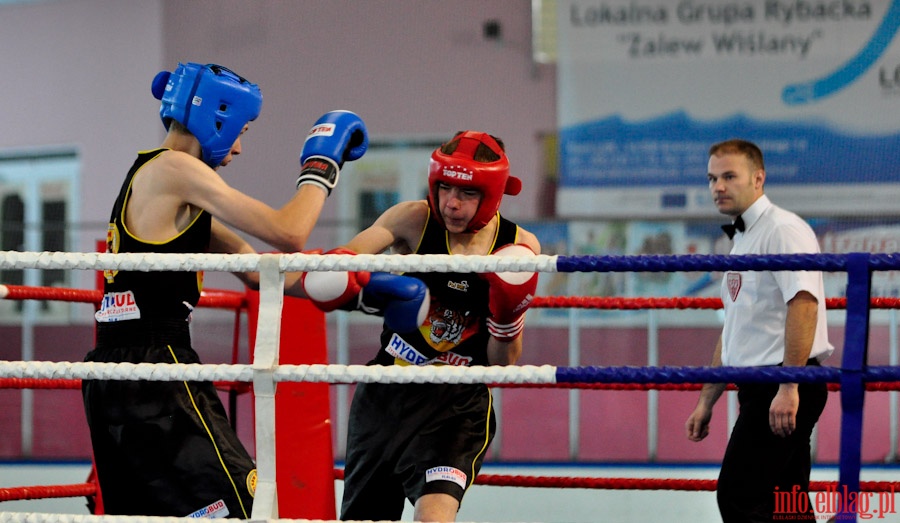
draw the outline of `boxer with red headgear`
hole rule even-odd
[[[350,413],[341,519],[348,520],[400,520],[405,498],[413,504],[417,521],[454,521],[463,495],[474,480],[496,428],[490,391],[485,385],[426,384],[418,385],[358,383]],[[421,272],[398,275],[371,274],[373,279],[340,277],[331,290],[315,272],[305,276],[306,293],[319,297],[323,307],[363,308],[371,298],[377,298],[386,311],[379,349],[371,365],[443,365],[474,366],[515,364],[521,353],[525,312],[534,294],[538,275],[530,273],[506,273],[494,274]],[[376,254],[389,249],[396,254],[502,255],[533,256],[541,250],[536,236],[499,215],[503,194],[516,195],[522,187],[518,178],[512,177],[502,141],[483,132],[460,132],[431,154],[427,199],[400,203],[388,209],[370,226],[340,248],[340,252]]]
[[[302,250],[329,194],[336,185],[341,164],[362,157],[368,143],[365,125],[356,114],[336,110],[321,117],[307,134],[305,126],[296,141],[303,141],[296,194],[278,210],[230,187],[215,170],[230,164],[242,150],[241,137],[261,111],[262,95],[258,86],[219,65],[188,63],[155,75],[150,92],[161,102],[159,114],[168,133],[159,147],[139,151],[112,207],[107,236],[109,253],[143,252],[190,253],[202,252],[251,253],[255,250],[233,228],[287,251]],[[83,394],[105,514],[250,518],[256,479],[255,463],[231,427],[212,382],[83,381]],[[97,347],[86,356],[86,361],[121,363],[200,363],[191,345],[189,321],[200,296],[203,275],[194,272],[105,270],[103,302],[97,313]],[[297,273],[286,275],[286,292],[304,297]],[[258,287],[258,274],[237,274],[248,286]]]
[[[481,201],[475,214],[466,228],[466,232],[476,232],[489,223],[499,211],[503,194],[517,195],[522,187],[520,179],[510,175],[509,162],[502,145],[489,134],[470,131],[466,131],[457,134],[448,144],[433,151],[429,166],[429,188],[428,199],[434,218],[443,225],[444,220],[438,206],[438,190],[441,184],[474,189],[481,193]],[[475,158],[483,158],[487,160],[479,161]]]

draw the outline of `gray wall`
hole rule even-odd
[[[230,184],[276,207],[286,202],[293,189],[299,152],[308,129],[321,113],[337,108],[357,111],[366,121],[372,140],[423,137],[447,137],[457,130],[472,128],[491,132],[505,139],[515,173],[526,181],[521,196],[505,201],[502,212],[520,220],[536,215],[541,159],[538,135],[555,130],[555,68],[533,64],[530,53],[531,17],[529,0],[456,0],[449,2],[414,0],[253,1],[237,0],[48,0],[0,6],[0,92],[4,97],[0,152],[66,147],[76,147],[82,160],[81,241],[73,250],[92,251],[95,239],[104,238],[110,205],[137,150],[157,147],[163,136],[155,101],[149,92],[150,81],[160,69],[173,69],[178,61],[219,62],[260,85],[264,96],[263,112],[243,140],[243,156],[220,173]],[[502,40],[483,39],[482,23],[491,18],[501,22]],[[311,239],[310,247],[331,247],[334,241],[325,228]],[[337,216],[337,199],[332,197],[322,216],[323,223]],[[77,286],[93,285],[87,278]],[[422,158],[423,176],[428,161]]]
[[[539,154],[538,133],[555,129],[555,79],[552,68],[534,66],[530,55],[531,17],[529,0],[456,0],[449,2],[416,0],[318,1],[164,0],[165,63],[173,64],[180,60],[221,62],[260,85],[265,99],[262,114],[242,142],[246,150],[233,172],[222,173],[231,184],[272,204],[283,203],[291,187],[300,148],[311,123],[325,110],[348,109],[359,113],[366,122],[373,140],[401,137],[430,136],[447,137],[457,130],[475,128],[492,132],[506,141],[514,172],[526,180],[522,195],[508,201],[502,211],[513,218],[533,217],[538,193]],[[487,40],[482,37],[482,23],[489,19],[499,20],[504,34],[501,42]],[[324,219],[335,215],[335,203],[326,208]],[[428,159],[422,159],[423,177]]]
[[[328,1],[164,0],[59,0],[0,6],[0,84],[5,99],[0,151],[62,146],[77,146],[83,160],[83,222],[106,222],[109,206],[137,149],[157,146],[163,135],[149,87],[153,74],[180,61],[219,62],[262,86],[264,111],[244,140],[245,154],[222,174],[232,184],[276,206],[285,202],[297,169],[297,157],[307,130],[321,113],[336,108],[352,109],[365,118],[373,140],[418,136],[443,137],[463,128],[478,128],[497,134],[507,142],[515,173],[530,183],[539,173],[538,133],[553,131],[555,124],[555,87],[552,67],[533,65],[530,55],[530,2],[526,0],[429,2],[420,0]],[[504,213],[519,219],[534,215],[538,185],[535,180],[504,208]],[[482,38],[482,23],[490,18],[501,21],[503,37],[499,42]],[[333,206],[327,207],[326,217],[335,214]]]
[[[154,107],[159,108],[148,91],[152,74],[162,66],[162,4],[156,0],[120,2],[113,0],[58,0],[19,5],[0,5],[0,93],[3,99],[0,136],[0,154],[61,148],[78,150],[82,162],[81,185],[82,221],[99,223],[86,234],[79,250],[93,250],[93,239],[105,237],[105,226],[112,201],[137,149],[157,145],[161,137],[158,115],[154,121]]]

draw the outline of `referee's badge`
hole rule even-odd
[[[742,280],[741,273],[737,272],[729,272],[726,277],[727,279],[727,286],[732,302],[735,302],[739,294],[742,284]]]

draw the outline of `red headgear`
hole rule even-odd
[[[440,147],[433,152],[429,165],[429,188],[428,201],[433,215],[440,224],[445,225],[439,210],[437,193],[439,183],[478,189],[483,195],[478,210],[467,226],[467,232],[476,232],[485,226],[499,210],[503,194],[516,195],[521,191],[521,179],[509,175],[509,161],[502,148],[489,134],[471,131],[466,131],[457,135],[449,142],[458,141],[456,149],[450,154],[443,154]],[[486,163],[473,160],[479,144],[484,144],[499,156],[498,160]]]

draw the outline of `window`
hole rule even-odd
[[[76,196],[78,184],[79,161],[75,151],[17,154],[0,154],[0,249],[20,251],[69,251],[71,245],[77,244],[76,231],[69,225],[77,222]],[[14,285],[45,286],[70,286],[72,279],[69,272],[61,269],[41,270],[1,269],[0,283]],[[68,319],[68,308],[65,303],[42,302],[36,308],[37,320]],[[0,322],[20,322],[25,302],[0,303],[3,307]]]

